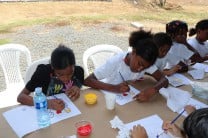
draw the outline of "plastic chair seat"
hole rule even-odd
[[[87,75],[87,76],[91,73],[92,73],[94,69],[105,63],[107,59],[116,54],[122,52],[122,49],[118,47],[113,45],[101,44],[102,45],[97,45],[89,48],[84,52],[83,57],[83,67],[85,71],[85,75]]]
[[[9,101],[13,102],[14,104],[16,101],[16,97],[24,86],[24,81],[21,72],[20,66],[20,62],[22,62],[23,61],[19,59],[25,59],[27,63],[25,66],[29,66],[29,65],[31,62],[31,57],[29,49],[25,46],[20,44],[3,44],[5,45],[0,45],[0,64],[2,68],[4,75],[6,87],[6,90],[0,92],[0,107],[4,106],[8,106],[6,104],[7,102],[9,106],[10,105]],[[22,57],[25,56],[26,58]]]
[[[37,68],[38,65],[41,64],[49,64],[50,62],[50,57],[46,57],[35,61],[31,63],[31,65],[27,68],[24,81],[25,83],[26,84],[31,78]]]

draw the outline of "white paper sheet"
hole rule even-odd
[[[191,105],[195,107],[196,109],[207,108],[208,106],[208,105],[205,104],[193,98],[190,98],[189,103],[188,101],[187,105]],[[186,110],[183,114],[184,117],[185,115],[185,117],[189,115],[187,113]],[[178,113],[182,112],[183,109],[181,109],[181,110],[176,113]]]
[[[134,101],[133,97],[138,94],[140,93],[140,91],[132,86],[130,85],[129,84],[130,90],[131,91],[125,93],[129,95],[124,96],[123,94],[117,94],[116,101],[117,104],[122,105],[126,104],[130,102]],[[108,92],[110,91],[100,90],[104,93]]]
[[[201,79],[203,79],[205,74],[204,69],[193,69],[195,70],[191,70],[187,72],[194,78],[192,79],[198,79],[196,80]]]
[[[18,137],[22,137],[27,134],[36,130],[40,129],[38,126],[36,118],[36,111],[34,107],[32,106],[31,106],[22,105],[10,110],[3,113],[3,115],[9,124],[15,132],[16,133]],[[80,114],[82,113],[79,110],[71,101],[66,95],[62,93],[63,94],[58,94],[55,96],[63,100],[64,100],[65,104],[67,104],[67,107],[70,108],[70,112],[67,112],[63,110],[62,113],[58,114],[57,115],[55,110],[51,110],[49,109],[54,116],[52,117],[51,118],[51,124],[53,124],[60,121]],[[50,97],[48,98],[52,98],[54,97]]]
[[[197,69],[204,69],[205,72],[208,72],[208,65],[200,63],[197,63],[193,65],[192,68]]]
[[[160,94],[162,94],[167,100],[167,105],[173,112],[177,112],[184,108],[187,104],[189,101],[192,95],[187,91],[182,90],[174,87],[170,87],[166,88],[162,88],[159,90]]]
[[[148,135],[148,138],[156,138],[157,135],[161,134],[164,130],[162,128],[163,120],[157,115],[154,115],[150,116],[140,120],[134,121],[125,125],[129,130],[132,129],[134,125],[140,125],[144,127],[145,128]],[[158,138],[170,138],[169,136],[164,133],[163,135]]]
[[[166,76],[169,81],[169,82],[172,86],[177,87],[183,85],[189,85],[191,82],[192,81],[183,75],[178,73],[176,73],[170,76]]]

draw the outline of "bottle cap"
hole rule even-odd
[[[35,92],[42,92],[42,88],[40,87],[36,87],[35,90]]]

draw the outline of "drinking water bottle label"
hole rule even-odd
[[[46,101],[44,101],[40,103],[35,103],[35,105],[36,109],[47,108],[47,106],[46,108],[47,104]]]

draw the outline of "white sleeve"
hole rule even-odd
[[[112,74],[113,74],[114,71],[117,70],[118,66],[119,63],[123,61],[123,59],[122,59],[120,54],[118,55],[116,55],[110,58],[105,62],[107,63],[105,63],[99,67],[94,70],[94,74],[98,80],[100,80],[104,79],[108,77]]]
[[[153,65],[146,69],[145,72],[151,74],[152,74],[159,69],[156,67],[157,66],[153,64]]]

